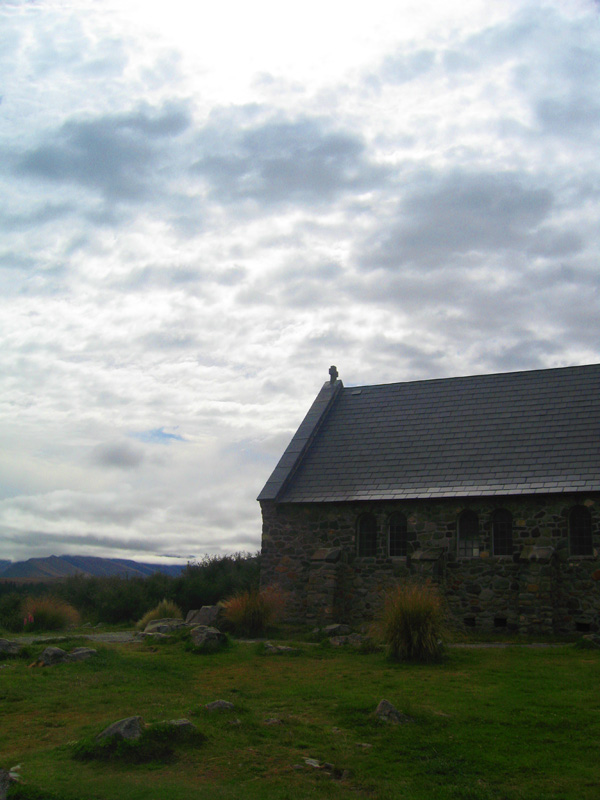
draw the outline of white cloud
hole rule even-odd
[[[376,2],[369,7],[310,3],[296,10],[270,2],[192,8],[186,3],[40,0],[39,4],[3,4],[0,67],[4,91],[0,134],[0,559],[62,552],[137,557],[256,549],[260,541],[260,514],[255,498],[333,363],[346,383],[361,384],[598,361],[600,205],[598,198],[598,10],[592,0],[569,3],[511,0],[505,3]]]

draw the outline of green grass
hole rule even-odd
[[[31,670],[24,659],[6,660],[7,668],[0,670],[0,767],[21,763],[24,785],[10,789],[9,798],[56,800],[204,800],[340,798],[427,800],[596,800],[600,771],[597,755],[600,742],[600,652],[575,649],[572,645],[540,649],[518,648],[451,650],[443,663],[430,665],[392,664],[382,652],[363,655],[334,648],[304,646],[296,657],[259,655],[255,644],[233,643],[229,650],[204,657],[187,652],[182,641],[158,647],[149,644],[97,645],[98,656],[90,661]],[[140,714],[148,724],[187,716],[206,738],[201,747],[176,748],[173,761],[136,764],[75,760],[75,742],[89,741],[115,719]],[[397,727],[378,724],[371,714],[382,697],[413,718],[413,722]],[[342,780],[307,766],[303,758],[314,758],[351,773]],[[235,703],[233,711],[208,713],[203,705],[219,698]],[[30,645],[33,657],[43,646]],[[275,717],[281,724],[266,724]]]

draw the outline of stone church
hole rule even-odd
[[[359,625],[372,619],[381,607],[386,589],[410,578],[426,578],[438,583],[445,596],[450,614],[457,624],[477,628],[503,628],[527,633],[600,631],[600,366],[593,365],[345,388],[334,368],[258,498],[263,514],[261,584],[280,586],[288,595],[287,611],[290,621],[318,624],[339,620]]]

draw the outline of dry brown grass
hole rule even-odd
[[[285,596],[277,587],[267,587],[259,590],[250,590],[239,593],[225,601],[224,605],[225,611],[225,618],[237,634],[256,636],[263,634],[269,626],[281,618],[285,605]]]
[[[60,599],[49,597],[36,598],[30,597],[25,600],[23,607],[24,629],[28,631],[48,631],[63,630],[72,626],[77,626],[80,622],[80,617],[78,611],[68,603]]]
[[[443,599],[436,587],[428,583],[407,582],[398,586],[387,595],[382,619],[377,628],[380,637],[387,646],[389,655],[392,659],[400,661],[431,662],[441,659],[443,647],[442,639],[445,632],[445,608]]]

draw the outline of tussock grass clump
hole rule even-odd
[[[126,740],[116,736],[111,736],[99,741],[95,738],[86,738],[74,744],[72,754],[74,759],[84,761],[116,761],[124,763],[137,764],[153,762],[172,762],[176,756],[175,747],[200,746],[207,739],[200,731],[176,727],[167,723],[160,723],[147,727],[139,738],[135,740]]]
[[[270,625],[281,618],[285,605],[285,599],[283,594],[277,587],[267,587],[261,590],[254,589],[238,593],[224,602],[225,618],[236,634],[257,636],[265,633]]]
[[[163,599],[154,608],[149,611],[137,622],[136,627],[139,630],[144,630],[147,624],[154,620],[169,618],[172,619],[181,619],[183,616],[181,611],[175,603],[167,599]]]
[[[442,637],[445,631],[445,609],[442,597],[437,589],[429,583],[411,583],[401,584],[388,594],[386,598],[383,617],[379,626],[379,633],[388,650],[389,657],[396,661],[431,662],[440,660],[443,650]]]
[[[65,601],[51,597],[44,597],[38,598],[30,597],[25,600],[22,609],[24,630],[34,632],[63,630],[80,624],[80,615],[74,607]]]

